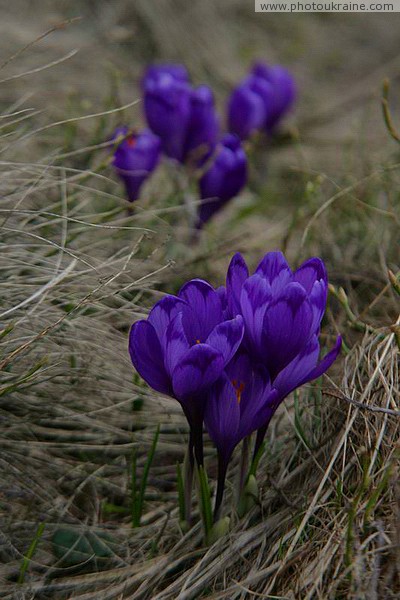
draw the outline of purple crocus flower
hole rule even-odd
[[[183,285],[177,296],[168,295],[158,302],[151,311],[147,320],[140,320],[133,324],[130,332],[129,349],[132,362],[138,372],[149,385],[157,391],[172,396],[179,401],[189,423],[198,463],[202,464],[202,427],[207,390],[221,375],[224,368],[236,353],[243,336],[243,318],[239,315],[227,320],[223,316],[223,307],[219,294],[206,282],[197,278]]]
[[[217,519],[222,500],[227,467],[233,450],[238,443],[253,432],[258,431],[254,454],[256,455],[264,437],[269,423],[279,405],[289,393],[299,386],[320,376],[330,367],[340,351],[341,340],[339,335],[334,348],[318,363],[320,349],[318,337],[327,299],[327,276],[324,264],[319,258],[311,258],[293,272],[281,252],[270,252],[264,256],[253,275],[249,275],[247,265],[239,253],[232,258],[227,275],[226,287],[218,290],[226,319],[239,315],[243,317],[245,332],[241,346],[216,382],[209,388],[205,419],[205,423],[210,436],[218,450],[218,482],[214,517]]]
[[[138,199],[141,187],[145,181],[154,170],[159,162],[160,154],[160,139],[148,130],[144,130],[136,134],[133,133],[124,139],[115,149],[112,163],[117,173],[124,183],[129,202],[132,202]],[[117,140],[121,136],[127,136],[129,129],[126,127],[120,127],[113,134],[113,140]]]
[[[277,390],[279,403],[294,389],[322,375],[331,365],[338,356],[341,346],[341,339],[339,335],[333,349],[319,362],[320,345],[319,341],[320,325],[326,306],[328,283],[326,270],[323,261],[318,258],[312,258],[303,263],[296,271],[292,271],[281,252],[270,252],[265,255],[253,275],[249,275],[247,266],[242,256],[237,253],[232,259],[227,273],[226,294],[228,307],[227,314],[231,317],[242,314],[245,326],[243,345],[254,361],[263,365],[270,375],[272,387]],[[271,415],[260,427],[257,444],[259,446],[265,434]]]
[[[233,90],[228,103],[228,126],[230,131],[235,133],[242,139],[246,139],[256,131],[265,130],[268,134],[272,133],[281,120],[290,109],[294,102],[296,95],[296,90],[294,80],[290,73],[283,67],[278,65],[270,66],[257,62],[253,67],[250,74]]]
[[[237,444],[259,428],[261,423],[265,423],[273,413],[278,399],[278,392],[272,388],[269,374],[266,368],[252,359],[249,354],[239,351],[232,359],[219,379],[209,390],[205,418],[206,428],[218,451],[218,484],[215,505],[215,517],[217,517],[222,500],[227,467],[233,451]]]
[[[296,98],[296,87],[294,79],[287,69],[279,65],[269,66],[262,63],[256,63],[253,67],[252,72],[256,77],[270,83],[274,91],[274,101],[269,112],[266,116],[265,126],[267,133],[271,133],[282,118],[291,108]]]
[[[269,415],[271,405],[277,398],[276,391],[272,389],[270,377],[266,368],[253,360],[248,353],[240,351],[232,359],[217,382],[209,389],[205,421],[209,435],[224,458],[228,461],[236,445],[243,439],[259,428],[260,423],[264,423]]]
[[[184,158],[184,151],[187,130],[189,125],[191,110],[191,87],[187,82],[176,78],[168,72],[160,71],[145,79],[144,86],[144,109],[147,122],[151,130],[160,137],[163,151],[170,157],[182,162]]]
[[[206,85],[201,85],[192,90],[190,104],[191,109],[189,122],[186,134],[184,153],[184,159],[193,161],[196,164],[202,164],[211,154],[215,149],[219,132],[219,120],[215,108],[215,103],[213,93],[210,87]]]
[[[252,74],[246,78],[241,84],[234,89],[229,99],[228,110],[228,125],[229,131],[236,134],[243,140],[248,138],[255,132],[261,130],[264,126],[273,109],[274,101],[274,88],[269,82],[262,78]]]
[[[215,148],[219,130],[219,122],[215,109],[215,103],[212,91],[208,86],[202,85],[194,89],[189,82],[186,69],[179,65],[164,65],[160,67],[149,67],[142,81],[142,86],[144,93],[144,106],[145,114],[149,127],[161,138],[163,151],[170,157],[182,163],[192,159],[196,164],[201,164]]]
[[[226,134],[222,139],[216,150],[214,159],[211,165],[201,178],[199,183],[201,200],[205,200],[200,205],[199,209],[197,227],[200,228],[205,223],[231,199],[238,194],[245,184],[247,179],[247,158],[240,141],[236,135],[230,134]]]

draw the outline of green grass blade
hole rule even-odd
[[[198,470],[201,510],[206,540],[211,530],[213,523],[210,490],[206,473],[203,466],[200,466]]]
[[[255,477],[259,462],[265,450],[266,446],[265,440],[260,446],[256,455],[254,458],[250,467],[246,482],[246,484],[248,480],[251,475]]]
[[[139,526],[140,522],[140,515],[138,519],[137,510],[137,461],[136,448],[133,448],[132,455],[132,468],[131,466],[132,471],[131,480],[131,504],[132,526],[134,527]]]
[[[45,524],[44,522],[39,525],[34,538],[31,543],[25,556],[24,557],[22,562],[18,579],[18,584],[23,584],[27,570],[29,566],[31,560],[36,550],[38,544],[43,534],[45,528]]]
[[[155,434],[147,459],[145,464],[144,469],[142,476],[138,495],[136,496],[136,460],[135,463],[135,497],[136,501],[135,503],[136,507],[134,513],[133,526],[136,527],[140,526],[140,522],[142,514],[147,483],[148,476],[155,453],[159,437],[160,429],[160,425],[158,425]]]
[[[303,429],[301,421],[301,414],[299,404],[299,397],[298,393],[294,393],[294,407],[295,411],[294,420],[295,429],[296,433],[300,439],[309,450],[311,447],[310,443],[307,438]]]
[[[185,508],[185,500],[184,485],[181,466],[178,462],[176,466],[177,478],[178,497],[179,513],[180,522],[184,522],[186,513]]]

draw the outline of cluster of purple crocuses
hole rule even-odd
[[[320,346],[319,337],[322,318],[326,308],[328,284],[326,269],[321,259],[312,257],[293,272],[281,252],[268,252],[251,275],[243,257],[239,253],[233,256],[227,272],[226,285],[215,289],[203,279],[194,279],[186,283],[176,296],[167,295],[154,305],[147,319],[135,322],[130,330],[129,349],[132,363],[140,375],[155,391],[174,397],[180,404],[190,426],[190,452],[199,466],[203,466],[203,423],[217,449],[219,462],[218,482],[214,513],[218,518],[222,499],[227,468],[235,446],[256,431],[255,456],[262,443],[270,421],[281,402],[296,388],[322,375],[336,359],[341,347],[340,335],[331,351],[319,362]]]
[[[189,172],[196,175],[200,202],[195,226],[200,227],[205,223],[231,199],[239,193],[247,181],[247,158],[242,142],[258,132],[271,135],[293,104],[296,94],[293,78],[285,68],[256,63],[250,73],[233,91],[228,101],[227,132],[222,134],[221,121],[216,111],[213,92],[208,85],[192,86],[185,66],[172,64],[152,66],[147,69],[141,82],[144,112],[148,128],[139,132],[130,131],[128,127],[120,127],[114,132],[113,139],[117,145],[112,164],[125,184],[127,196],[131,202],[138,199],[142,185],[156,168],[162,154],[186,166]]]

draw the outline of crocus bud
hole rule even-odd
[[[214,544],[217,540],[225,536],[229,532],[230,526],[230,519],[227,515],[217,521],[213,526],[207,538],[207,543],[210,545]]]
[[[129,202],[132,202],[138,199],[141,187],[146,180],[156,167],[159,161],[160,153],[160,141],[158,137],[148,130],[144,130],[136,134],[133,133],[124,139],[117,147],[114,152],[113,165],[117,173],[124,183]],[[121,127],[114,132],[113,139],[117,141],[119,137],[127,136],[128,132],[128,127]]]
[[[206,85],[202,85],[197,88],[192,90],[190,107],[191,107],[184,152],[184,159],[191,160],[197,164],[203,163],[211,154],[215,148],[217,141],[219,130],[219,120],[215,110],[215,105],[213,93],[210,87]]]
[[[228,126],[230,131],[237,134],[242,139],[246,139],[257,130],[265,130],[269,135],[275,129],[279,122],[291,107],[295,99],[296,91],[294,80],[290,73],[285,68],[278,65],[274,66],[268,66],[262,63],[256,63],[253,67],[251,72],[233,91],[230,97],[228,107]]]
[[[177,79],[168,72],[162,71],[153,73],[144,79],[144,109],[147,122],[151,130],[160,137],[163,151],[166,155],[179,161],[183,161],[187,130],[189,125],[191,110],[191,87],[187,82]]]
[[[236,134],[242,139],[247,139],[255,132],[262,129],[267,119],[268,114],[273,111],[274,99],[274,91],[272,85],[266,80],[251,74],[238,87],[234,89],[230,97],[228,107],[228,123],[229,131]]]
[[[269,66],[262,63],[256,63],[252,70],[253,75],[271,84],[274,92],[274,98],[273,105],[267,113],[266,117],[265,128],[267,133],[271,133],[291,108],[296,98],[296,87],[294,79],[287,69],[279,65]]]
[[[205,201],[201,203],[199,210],[197,227],[199,228],[205,223],[232,198],[237,195],[246,183],[247,175],[247,160],[246,155],[237,136],[230,134],[226,134],[222,139],[216,150],[214,159],[210,167],[201,178],[199,183],[201,199]]]
[[[175,80],[188,83],[189,81],[189,76],[186,68],[184,65],[171,63],[163,63],[165,64],[152,65],[146,69],[145,73],[141,81],[141,86],[144,91],[146,86],[149,81],[157,80],[160,75],[166,74],[170,76]]]
[[[258,486],[256,479],[254,475],[250,475],[241,495],[238,506],[238,513],[239,517],[243,517],[246,514],[256,505],[258,501],[258,497],[259,493]]]
[[[144,93],[144,107],[146,119],[151,130],[160,137],[162,144],[162,150],[170,157],[182,162],[189,161],[197,165],[203,164],[213,151],[216,145],[219,131],[219,120],[215,110],[215,104],[212,90],[204,84],[194,89],[190,84],[187,69],[183,65],[169,64],[150,66],[142,79],[141,85]]]

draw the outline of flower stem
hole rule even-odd
[[[194,453],[198,467],[203,466],[204,461],[203,446],[203,436],[202,425],[197,425],[192,428],[193,443],[194,449]]]
[[[197,471],[198,475],[199,487],[199,497],[204,529],[204,535],[205,543],[207,544],[208,537],[213,525],[212,517],[212,513],[210,491],[207,475],[204,469],[204,466],[200,466]]]
[[[204,461],[203,442],[203,417],[204,419],[203,411],[198,409],[192,409],[190,412],[183,404],[182,406],[183,410],[189,424],[190,430],[190,441],[194,450],[194,454],[196,461],[198,467],[203,466]]]
[[[256,460],[258,453],[263,442],[266,434],[267,428],[269,423],[267,423],[267,424],[260,428],[257,432],[256,440],[253,455],[253,462]]]
[[[227,472],[228,462],[227,458],[219,453],[218,456],[218,470],[217,489],[215,501],[214,513],[213,517],[214,523],[219,519],[222,502],[224,493],[225,481]]]
[[[239,502],[247,477],[247,473],[249,462],[250,440],[250,436],[243,439],[241,456],[239,468],[239,483],[237,491],[237,501]]]
[[[190,433],[186,455],[184,461],[184,494],[185,516],[185,520],[189,526],[190,525],[191,519],[192,496],[194,465],[193,444],[192,433]]]

